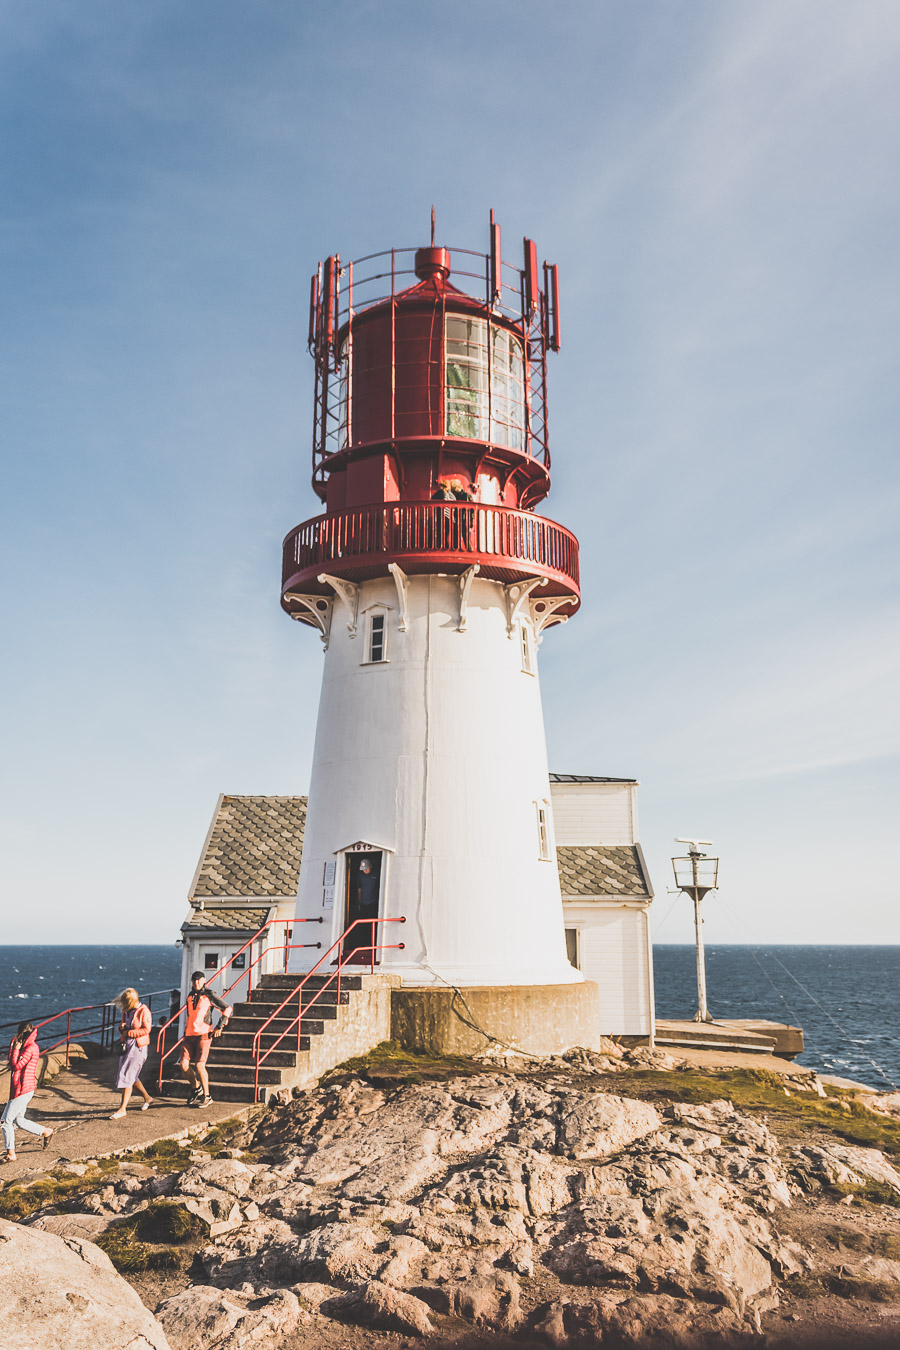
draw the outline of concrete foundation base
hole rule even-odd
[[[490,1048],[506,1047],[541,1055],[558,1054],[576,1046],[596,1048],[600,1042],[598,987],[587,981],[581,983],[528,986],[471,986],[458,991],[447,988],[403,988],[392,990],[391,1036],[405,1048],[419,1052],[470,1056]]]

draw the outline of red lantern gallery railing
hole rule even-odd
[[[478,561],[484,576],[513,581],[526,576],[546,576],[553,590],[579,594],[578,540],[569,531],[554,522],[532,513],[476,503],[396,502],[362,507],[317,517],[297,526],[285,539],[283,547],[283,591],[320,589],[315,579],[323,571],[350,577],[376,575],[394,560],[407,571],[460,570]]]

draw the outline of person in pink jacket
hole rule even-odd
[[[120,1106],[109,1118],[115,1120],[124,1117],[134,1087],[143,1098],[140,1110],[147,1110],[152,1099],[139,1077],[147,1058],[152,1024],[151,1012],[141,1001],[135,988],[125,988],[116,1000],[122,1014],[119,1030],[121,1054],[115,1088],[122,1090]]]
[[[0,1162],[11,1162],[16,1160],[15,1145],[15,1132],[17,1128],[42,1137],[42,1147],[46,1149],[53,1132],[26,1118],[25,1111],[37,1086],[37,1070],[40,1054],[37,1042],[37,1033],[31,1022],[21,1022],[10,1045],[8,1055],[10,1070],[10,1096],[0,1119],[0,1126],[6,1151]]]

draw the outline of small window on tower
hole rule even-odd
[[[569,962],[574,968],[580,969],[579,948],[579,934],[577,928],[565,928],[566,949]]]
[[[386,614],[377,612],[371,615],[369,623],[369,635],[367,659],[368,663],[378,663],[386,660]]]
[[[521,657],[521,668],[524,673],[534,674],[534,651],[532,634],[529,625],[523,620],[520,625]]]
[[[539,852],[539,859],[550,860],[550,854],[548,816],[546,805],[537,803],[537,817]]]

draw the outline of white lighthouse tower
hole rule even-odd
[[[316,364],[313,485],[326,511],[291,531],[284,543],[282,605],[293,618],[318,629],[326,648],[296,918],[324,918],[323,949],[356,923],[352,937],[335,953],[369,945],[352,959],[401,978],[403,988],[550,987],[560,994],[583,981],[567,958],[554,842],[537,655],[543,631],[574,613],[579,604],[578,543],[570,532],[535,512],[550,486],[546,404],[546,356],[559,347],[557,274],[526,239],[522,269],[501,261],[500,231],[492,217],[489,255],[434,245],[416,250],[395,250],[350,264],[330,256],[312,280],[309,345]],[[308,970],[321,952],[297,948],[291,969]]]

